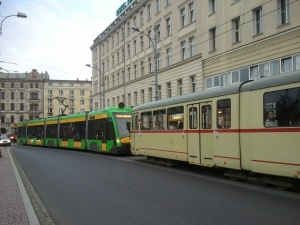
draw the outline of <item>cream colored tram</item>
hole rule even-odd
[[[289,187],[300,181],[300,78],[300,71],[295,71],[274,76],[261,78],[242,83],[185,95],[144,104],[133,108],[131,128],[131,152],[135,155],[144,155],[156,161],[168,162],[172,160],[185,162],[198,165],[224,168],[226,175],[238,178],[256,180],[284,187]],[[266,113],[272,111],[275,116],[272,120],[278,124],[271,127],[266,127]]]

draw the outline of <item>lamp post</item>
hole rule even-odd
[[[105,82],[103,73],[101,73],[101,70],[97,68],[90,65],[91,64],[86,64],[86,66],[94,69],[98,70],[100,74],[99,78],[100,88],[99,93],[100,91],[100,102],[101,100],[101,94],[102,96],[102,108],[105,108]],[[101,93],[101,86],[103,86],[102,90],[103,89]]]
[[[139,32],[145,35],[149,38],[152,43],[154,56],[155,70],[154,86],[155,88],[154,100],[157,101],[158,99],[158,76],[157,59],[157,48],[156,31],[156,25],[154,28],[154,38],[151,38],[149,35],[139,30],[139,28],[132,26],[131,28],[135,31]],[[153,40],[154,39],[154,42]]]
[[[27,18],[27,15],[24,13],[18,12],[17,15],[11,15],[7,16],[2,20],[0,28],[0,35],[2,35],[2,27],[3,21],[9,17],[16,16],[22,18]]]

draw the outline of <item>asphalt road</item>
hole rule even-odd
[[[14,145],[10,149],[19,162],[35,190],[48,211],[52,219],[56,225],[100,225],[112,224],[125,225],[159,225],[196,224],[207,225],[216,224],[220,225],[251,224],[293,225],[300,222],[300,193],[287,192],[268,187],[228,180],[215,173],[209,174],[206,170],[187,167],[179,168],[171,168],[158,165],[153,165],[144,161],[142,157],[117,157],[85,152]]]

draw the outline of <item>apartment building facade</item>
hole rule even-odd
[[[16,133],[16,124],[20,121],[38,118],[45,118],[51,116],[61,115],[62,109],[64,109],[62,102],[60,102],[56,99],[64,99],[63,103],[68,102],[73,102],[74,104],[70,104],[65,111],[65,114],[76,113],[82,111],[87,111],[91,110],[91,104],[90,100],[91,90],[91,81],[69,80],[51,80],[49,75],[47,72],[43,73],[43,72],[40,73],[35,69],[28,73],[0,73],[0,127],[1,133]],[[48,94],[53,92],[52,97]],[[73,93],[72,97],[69,93]],[[50,99],[51,101],[51,105],[49,105]],[[60,92],[62,89],[64,93]]]
[[[158,89],[158,99],[169,98],[209,88],[216,88],[234,83],[265,76],[278,75],[284,75],[284,72],[300,69],[300,16],[298,12],[300,8],[300,2],[289,0],[250,0],[206,0],[202,1],[188,0],[128,0],[117,11],[117,17],[109,26],[96,37],[91,47],[92,55],[92,66],[98,69],[92,71],[92,95],[95,109],[117,105],[121,100],[128,106],[134,106],[155,100],[154,91],[156,84]],[[157,84],[155,80],[155,64],[154,57],[156,58],[157,72]],[[131,28],[136,27],[139,31],[135,31]],[[153,54],[155,49],[157,54]]]

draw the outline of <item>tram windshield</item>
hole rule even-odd
[[[130,125],[131,115],[127,113],[114,113],[114,117],[116,122],[117,129],[120,136],[120,138],[122,138],[129,137],[130,133]]]

